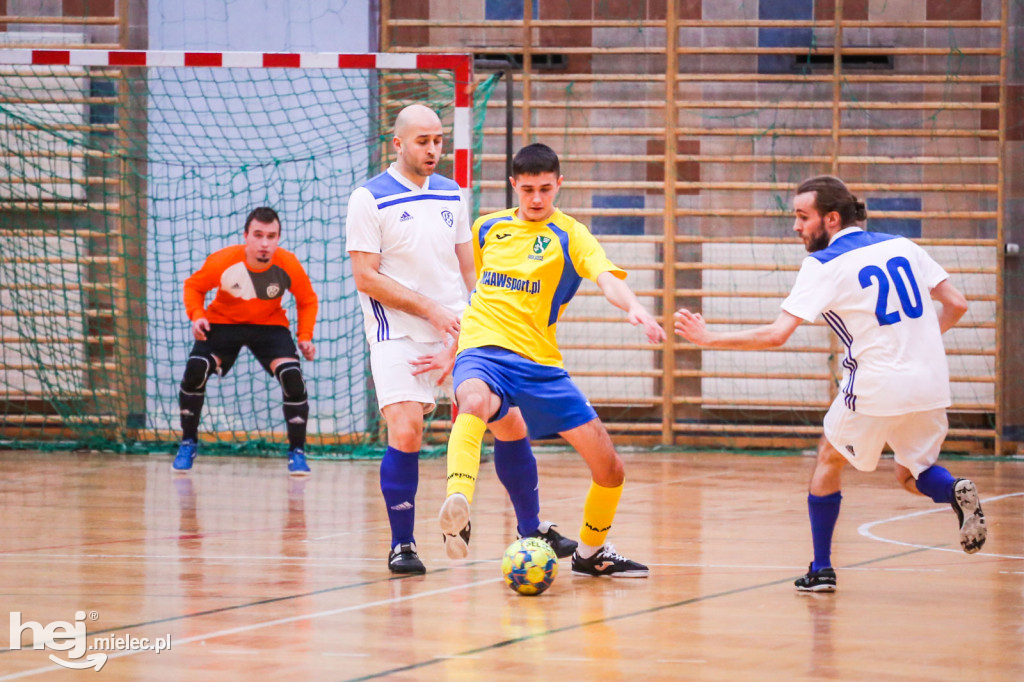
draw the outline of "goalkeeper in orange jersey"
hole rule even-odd
[[[306,388],[299,361],[299,352],[307,360],[314,360],[315,352],[312,337],[319,302],[307,274],[294,254],[279,247],[281,228],[279,216],[272,208],[260,207],[250,213],[244,225],[244,244],[227,247],[210,255],[200,269],[184,282],[184,300],[195,342],[188,358],[179,393],[182,439],[173,467],[177,472],[189,471],[197,454],[198,429],[207,381],[212,374],[223,376],[230,370],[243,346],[247,346],[261,365],[281,385],[284,402],[283,408],[289,441],[288,470],[292,476],[310,475],[304,451],[309,409]],[[293,342],[287,317],[281,305],[285,290],[290,290],[296,300],[298,322],[297,345]],[[214,288],[218,290],[210,307],[205,307],[205,295]]]
[[[555,325],[584,278],[594,281],[611,304],[626,312],[629,323],[642,326],[650,343],[664,341],[665,332],[624,281],[627,273],[613,264],[587,228],[553,206],[562,181],[558,156],[548,145],[530,144],[519,151],[513,161],[511,183],[518,196],[519,207],[479,217],[472,229],[473,254],[478,279],[468,307],[463,315],[453,376],[459,410],[449,439],[447,497],[438,516],[449,558],[466,557],[470,532],[470,508],[479,468],[482,438],[488,426],[501,423],[515,406],[520,409],[532,439],[562,435],[581,455],[590,469],[592,481],[584,503],[580,541],[572,559],[573,573],[597,577],[647,577],[648,567],[618,554],[606,541],[622,491],[625,469],[597,413],[565,371],[555,337]]]

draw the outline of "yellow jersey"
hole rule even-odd
[[[595,281],[602,272],[610,272],[620,279],[625,279],[626,272],[614,265],[586,226],[557,209],[545,222],[532,222],[519,219],[514,208],[480,217],[472,226],[473,251],[477,282],[462,319],[458,350],[494,346],[510,350],[540,364],[563,367],[562,358],[556,342],[556,324],[584,278]]]

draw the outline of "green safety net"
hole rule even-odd
[[[398,109],[416,101],[435,109],[443,120],[450,152],[456,86],[451,72],[317,69],[7,67],[0,78],[0,240],[0,318],[3,354],[0,369],[0,438],[6,447],[171,451],[179,436],[178,385],[193,340],[182,300],[182,283],[214,250],[242,242],[244,218],[255,206],[272,206],[282,217],[281,247],[297,254],[321,301],[314,339],[318,358],[303,365],[310,399],[309,449],[314,455],[353,457],[380,454],[381,425],[369,375],[363,323],[344,245],[344,229],[349,193],[392,161],[390,129]],[[245,349],[227,377],[210,379],[200,430],[204,452],[281,453],[286,448],[279,386]],[[482,81],[475,91],[477,129],[495,78]],[[294,301],[286,294],[284,304],[294,331]],[[450,153],[437,171],[452,177]],[[472,136],[478,154],[482,138],[478,131]]]

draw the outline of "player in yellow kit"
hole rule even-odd
[[[449,558],[466,557],[470,532],[470,508],[479,467],[482,438],[489,424],[499,424],[513,407],[520,408],[532,439],[562,435],[581,455],[591,469],[592,482],[585,501],[579,547],[572,557],[573,573],[592,576],[647,577],[648,567],[619,555],[606,540],[621,495],[624,478],[623,465],[599,417],[564,369],[556,338],[556,323],[584,278],[595,281],[609,302],[626,312],[629,323],[643,326],[650,342],[664,341],[665,333],[653,316],[643,307],[624,280],[626,273],[613,264],[586,227],[553,206],[562,181],[558,157],[549,146],[532,143],[519,151],[513,161],[513,176],[509,179],[519,198],[519,207],[481,217],[473,226],[473,251],[478,283],[464,314],[453,375],[459,411],[449,439],[447,496],[439,517]]]

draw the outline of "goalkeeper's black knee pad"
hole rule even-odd
[[[281,386],[285,402],[292,403],[304,403],[307,399],[306,387],[299,362],[295,361],[288,361],[280,364],[275,369],[274,374]]]
[[[197,355],[192,355],[188,359],[181,385],[181,391],[188,393],[204,393],[207,381],[210,375],[216,373],[216,360],[211,356],[207,355],[203,356]]]

